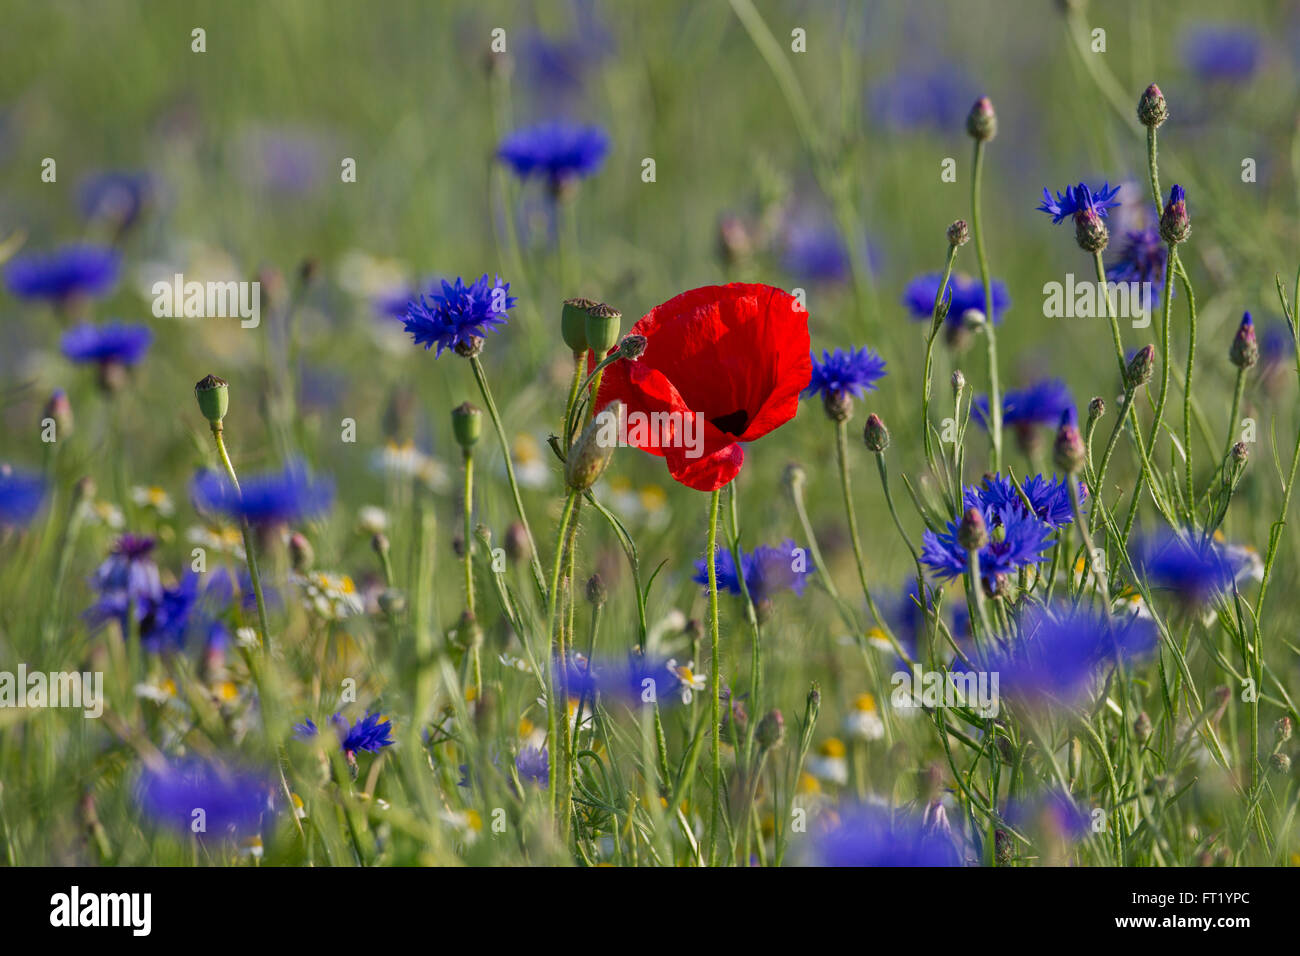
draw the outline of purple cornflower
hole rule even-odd
[[[942,132],[956,127],[963,121],[966,111],[960,104],[972,101],[977,93],[968,75],[954,69],[952,63],[946,62],[937,67],[905,70],[883,80],[872,87],[868,97],[870,115],[873,122],[897,131],[913,131],[927,128]]]
[[[1067,186],[1063,194],[1058,192],[1054,200],[1048,189],[1044,188],[1043,192],[1044,200],[1037,209],[1051,215],[1053,224],[1058,224],[1067,217],[1092,214],[1105,218],[1109,209],[1121,205],[1112,198],[1120,191],[1120,185],[1110,188],[1108,182],[1094,192],[1086,184],[1082,182],[1074,186]]]
[[[544,179],[552,191],[557,193],[567,186],[596,172],[609,150],[610,143],[607,134],[597,126],[583,126],[557,120],[538,124],[517,130],[505,137],[497,152],[498,158],[507,163],[520,178],[526,179],[535,176]]]
[[[848,808],[817,834],[815,844],[815,861],[818,865],[837,867],[932,867],[960,865],[959,855],[950,835],[938,826],[925,826],[922,821],[902,814],[895,815],[883,807],[862,806]]]
[[[1073,514],[1067,479],[1058,480],[1054,474],[1049,478],[1039,474],[1019,482],[1020,486],[1031,504],[1034,515],[1054,529],[1073,522]],[[967,507],[1019,508],[1022,512],[1026,510],[1024,501],[1009,477],[999,474],[987,476],[981,486],[966,489],[965,500]],[[1080,482],[1079,489],[1081,504],[1086,495],[1086,487]]]
[[[79,363],[94,363],[101,366],[114,365],[129,367],[138,363],[147,351],[153,339],[153,331],[146,326],[124,324],[117,321],[102,325],[83,323],[68,330],[62,337],[61,346],[64,355],[71,361]]]
[[[760,546],[747,555],[742,549],[740,555],[741,568],[750,598],[756,606],[769,600],[780,590],[788,589],[801,596],[809,576],[814,569],[805,549],[796,547],[792,540],[788,539],[778,547]],[[732,553],[729,549],[720,547],[716,553],[716,576],[719,590],[738,595],[742,593]],[[707,587],[708,571],[706,560],[701,558],[695,562],[696,572],[692,580]]]
[[[985,301],[982,282],[979,278],[955,274],[949,277],[947,293],[950,297],[946,323],[954,328],[961,325],[963,313],[972,309],[984,313]],[[933,315],[934,301],[943,278],[941,273],[933,272],[915,277],[905,289],[902,302],[914,320],[930,320]],[[993,307],[993,323],[999,323],[1011,303],[1007,287],[1001,280],[993,279],[990,284],[990,291]]]
[[[590,703],[596,694],[620,700],[629,705],[656,701],[663,707],[678,701],[689,703],[694,692],[703,688],[703,681],[692,670],[693,662],[687,662],[684,666],[674,659],[652,658],[634,651],[625,656],[591,660],[570,656],[567,660],[567,669],[561,673],[556,663],[557,685],[563,685],[570,700],[586,699]]]
[[[0,527],[17,527],[26,525],[33,519],[39,510],[44,495],[45,485],[44,479],[37,474],[16,470],[6,464],[0,464]]]
[[[548,752],[545,747],[539,748],[525,746],[518,753],[515,760],[516,769],[521,780],[525,782],[531,781],[541,787],[549,786],[549,767]]]
[[[1089,814],[1067,793],[1054,789],[1030,797],[1010,801],[1005,815],[1006,821],[1021,831],[1036,831],[1073,842],[1084,838],[1089,831]]]
[[[92,585],[103,597],[121,595],[126,601],[158,601],[162,595],[162,586],[159,571],[152,557],[155,542],[154,538],[127,533],[122,535],[115,544],[107,559],[100,564],[92,578]]]
[[[395,743],[391,736],[391,722],[379,713],[367,711],[363,717],[351,724],[339,713],[333,714],[331,721],[339,740],[340,748],[346,755],[354,756],[357,751],[375,753]],[[318,727],[312,719],[306,719],[302,724],[294,725],[295,735],[300,739],[309,739],[318,735]]]
[[[49,253],[30,253],[14,257],[5,268],[5,280],[12,294],[23,299],[48,301],[59,304],[80,296],[93,297],[108,293],[116,283],[121,268],[121,255],[114,249],[88,244],[66,245]]]
[[[250,524],[261,527],[291,523],[322,513],[331,506],[333,495],[333,483],[328,479],[312,477],[301,462],[291,461],[282,471],[256,475],[244,479],[239,490],[223,475],[214,470],[201,471],[193,480],[191,491],[196,506],[205,511],[219,513],[231,519],[246,519]]]
[[[1075,411],[1075,405],[1072,395],[1061,380],[1045,380],[1021,390],[1009,390],[1002,395],[1003,423],[1008,426],[1027,427],[1045,425],[1057,427],[1063,414]],[[989,401],[987,396],[977,396],[972,407],[972,417],[981,427],[988,428]]]
[[[453,284],[442,280],[441,291],[410,302],[404,322],[405,331],[411,334],[415,343],[428,349],[437,345],[436,358],[447,349],[471,355],[488,332],[506,324],[507,311],[517,303],[517,298],[509,296],[509,283],[503,283],[499,277],[490,286],[488,274],[484,274],[480,279],[467,286],[459,276]]]
[[[812,372],[809,385],[801,392],[801,397],[808,398],[821,394],[824,398],[839,397],[847,394],[859,399],[865,396],[866,392],[876,390],[876,384],[885,374],[885,361],[871,348],[864,346],[859,349],[824,351],[821,361],[812,353]]]
[[[257,830],[263,815],[272,809],[274,789],[269,776],[259,771],[240,768],[190,756],[159,767],[146,769],[140,780],[139,799],[145,813],[156,821],[186,833],[214,834],[220,836],[238,835]]]
[[[116,225],[119,232],[128,229],[137,219],[154,194],[155,188],[153,177],[149,173],[140,171],[104,171],[91,176],[82,182],[79,192],[79,203],[82,214],[88,220],[102,219]]]
[[[994,590],[1000,577],[1014,573],[1021,567],[1037,563],[1048,546],[1048,540],[1054,529],[1036,516],[1027,514],[1021,505],[996,507],[985,504],[978,507],[987,529],[987,543],[979,550],[979,564],[982,578],[990,591]],[[960,576],[968,570],[969,554],[959,539],[959,531],[963,518],[948,521],[946,532],[924,531],[921,561],[941,579],[950,579]],[[965,495],[978,494],[974,488],[968,488]]]
[[[1190,604],[1207,604],[1214,596],[1230,587],[1239,568],[1228,552],[1212,543],[1204,544],[1180,538],[1172,532],[1164,532],[1140,539],[1134,546],[1134,564],[1153,588],[1170,591],[1181,601]]]
[[[1157,228],[1148,227],[1124,232],[1120,241],[1117,253],[1106,269],[1107,280],[1114,282],[1142,282],[1151,284],[1153,295],[1159,295],[1163,289],[1167,247]]]
[[[1258,65],[1262,45],[1259,35],[1249,28],[1215,24],[1203,24],[1190,28],[1183,38],[1183,50],[1188,64],[1194,72],[1207,81],[1245,81],[1253,75]]]

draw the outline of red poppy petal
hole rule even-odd
[[[740,471],[744,460],[744,450],[738,443],[731,443],[717,449],[711,453],[697,458],[688,458],[682,450],[674,448],[668,450],[666,458],[670,473],[676,481],[697,490],[711,492],[719,489],[733,480]]]

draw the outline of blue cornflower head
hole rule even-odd
[[[1249,28],[1210,24],[1192,27],[1184,37],[1184,52],[1190,68],[1204,79],[1212,81],[1242,81],[1250,78],[1256,70],[1262,46],[1258,33]]]
[[[821,361],[812,353],[812,372],[810,382],[801,394],[804,399],[820,394],[824,397],[838,397],[846,394],[858,398],[864,397],[865,393],[876,389],[876,383],[886,374],[885,369],[886,362],[873,350],[865,346],[859,349],[824,351]]]
[[[760,546],[750,553],[740,552],[742,573],[751,600],[757,605],[770,600],[778,591],[789,589],[801,596],[814,567],[805,549],[797,547],[792,540],[787,539],[779,547]],[[726,548],[719,548],[715,556],[718,590],[738,595],[742,593],[740,583],[731,551]],[[696,572],[692,580],[707,587],[708,571],[706,559],[695,561]]]
[[[1073,521],[1073,515],[1067,479],[1057,479],[1055,475],[1048,478],[1040,474],[1022,481],[1020,485],[1031,504],[1034,515],[1053,528],[1058,528]],[[990,506],[997,509],[1014,508],[1026,511],[1024,500],[1016,489],[1010,478],[999,473],[985,478],[983,485],[965,490],[966,507]],[[1086,488],[1081,481],[1079,487],[1081,502],[1086,495]]]
[[[1275,320],[1265,327],[1260,337],[1260,360],[1265,371],[1275,367],[1283,361],[1291,359],[1294,354],[1293,341],[1289,326],[1284,322]]]
[[[192,626],[197,623],[197,610],[200,598],[197,573],[187,572],[177,586],[164,588],[159,600],[144,602],[140,607],[140,638],[142,648],[152,653],[176,652],[183,648]]]
[[[986,661],[987,671],[999,674],[999,692],[1002,697],[1032,704],[1046,702],[1073,703],[1092,688],[1103,665],[1118,655],[1126,658],[1139,656],[1153,650],[1157,634],[1151,622],[1142,618],[1112,619],[1083,607],[1075,609],[1065,606],[1052,611],[1036,608],[1022,619],[1019,636],[1009,644],[994,649]]]
[[[19,298],[31,300],[45,300],[57,303],[79,296],[99,296],[108,293],[117,281],[121,265],[121,254],[110,248],[88,244],[77,244],[62,247],[49,253],[32,253],[16,256],[5,267],[5,280],[11,293]]]
[[[1053,224],[1059,224],[1063,219],[1080,214],[1094,213],[1104,219],[1109,209],[1121,205],[1113,197],[1120,191],[1120,185],[1109,187],[1108,181],[1095,191],[1082,182],[1074,186],[1067,186],[1063,194],[1058,192],[1054,200],[1048,189],[1044,188],[1043,192],[1044,200],[1037,209],[1052,216]]]
[[[1054,529],[1036,516],[1027,514],[1022,506],[993,506],[985,504],[976,506],[983,516],[989,539],[979,553],[981,575],[990,591],[994,590],[999,577],[1011,574],[1021,567],[1037,563],[1048,546],[1048,540]],[[927,529],[923,535],[922,562],[942,580],[961,576],[968,568],[968,553],[959,540],[959,530],[962,520],[960,516],[947,524],[946,532],[936,533]],[[978,501],[976,489],[967,488],[966,494],[975,493]]]
[[[234,520],[245,519],[256,527],[291,523],[325,512],[332,505],[333,483],[328,479],[312,477],[301,462],[291,461],[283,471],[256,475],[245,478],[238,490],[225,475],[212,470],[201,471],[193,480],[191,491],[196,506],[205,511],[219,513]]]
[[[132,366],[139,362],[147,351],[153,339],[153,331],[146,326],[113,322],[102,325],[83,323],[68,330],[62,337],[61,346],[64,355],[71,361],[79,363],[112,364]]]
[[[391,736],[391,722],[385,717],[377,713],[367,711],[363,717],[351,725],[341,713],[335,713],[330,721],[337,735],[341,750],[346,754],[354,754],[359,751],[375,753],[395,743]],[[297,739],[308,740],[316,737],[319,731],[315,722],[309,718],[293,727]]]
[[[1027,426],[1045,425],[1055,427],[1061,423],[1062,416],[1075,410],[1075,403],[1067,386],[1061,380],[1045,380],[1021,390],[1009,390],[1002,396],[1003,424],[1010,426]],[[972,407],[972,418],[981,426],[987,428],[989,412],[989,401],[987,396],[977,396]]]
[[[159,571],[151,555],[156,541],[151,537],[126,533],[119,538],[106,560],[100,564],[92,578],[92,585],[101,596],[120,595],[130,602],[157,601],[162,597],[162,586]]]
[[[37,474],[17,470],[7,465],[0,465],[0,527],[17,527],[27,525],[39,511],[45,490],[45,480]]]
[[[596,172],[609,151],[610,140],[600,127],[576,125],[563,121],[549,121],[514,131],[501,142],[497,155],[520,177],[525,179],[535,176],[542,178],[556,191],[569,184]]]
[[[1194,531],[1191,540],[1181,539],[1170,531],[1141,538],[1134,546],[1134,564],[1153,588],[1170,591],[1180,600],[1189,604],[1205,604],[1230,587],[1240,569],[1239,562],[1231,552],[1212,543],[1200,544]]]
[[[526,782],[530,781],[541,787],[549,786],[549,765],[548,752],[545,747],[540,748],[525,746],[518,753],[515,760],[515,766],[521,780]]]
[[[1162,291],[1167,251],[1167,247],[1156,227],[1138,229],[1125,231],[1119,243],[1117,252],[1106,270],[1107,280],[1114,282],[1151,282],[1153,295]]]
[[[948,312],[945,321],[950,326],[955,327],[961,324],[963,312],[974,309],[984,313],[985,303],[982,281],[976,277],[954,274],[949,279],[947,293],[950,297]],[[943,278],[941,273],[933,272],[915,277],[905,289],[902,302],[914,320],[928,320],[932,319],[934,302]],[[1006,284],[1000,280],[994,279],[989,284],[993,307],[993,323],[999,323],[1011,303]]]
[[[956,69],[950,61],[937,66],[904,70],[877,83],[870,90],[868,100],[870,117],[874,123],[902,132],[929,128],[941,132],[957,127],[964,119],[966,111],[962,104],[974,100],[976,92],[969,76]]]
[[[1053,789],[1028,798],[1015,799],[1008,804],[1005,816],[1007,822],[1023,832],[1036,833],[1049,838],[1062,838],[1072,842],[1083,839],[1090,830],[1090,816],[1068,793]]]
[[[104,171],[91,176],[82,182],[79,192],[79,205],[83,216],[89,220],[103,219],[115,224],[119,230],[124,230],[133,224],[154,193],[154,180],[149,173],[141,171]]]
[[[921,820],[901,814],[892,814],[886,808],[873,806],[851,807],[834,817],[832,823],[817,833],[815,844],[815,861],[818,865],[837,867],[931,867],[960,865],[959,855],[951,837],[942,827],[934,825],[927,827]]]
[[[919,640],[926,626],[925,612],[921,605],[915,577],[909,577],[895,596],[886,596],[882,608],[900,644],[914,660],[918,657]],[[951,632],[955,638],[962,641],[969,633],[969,617],[965,605],[959,602],[951,602]],[[875,637],[872,642],[885,649],[893,649],[882,637]],[[932,588],[926,585],[926,602],[933,602],[935,598]],[[905,666],[901,659],[896,659],[896,669]]]
[[[268,775],[262,772],[193,757],[146,769],[139,783],[139,798],[143,811],[155,821],[187,834],[195,832],[194,826],[201,820],[204,835],[229,836],[246,834],[258,830],[263,814],[273,810],[273,786]]]
[[[473,352],[489,330],[505,325],[507,313],[517,302],[517,298],[508,295],[509,283],[503,283],[499,277],[490,286],[488,274],[484,274],[480,279],[467,286],[459,276],[453,284],[443,280],[439,291],[410,302],[404,321],[404,330],[413,336],[415,344],[424,346],[426,350],[436,344],[438,357],[446,348],[467,354]]]

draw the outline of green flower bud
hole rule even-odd
[[[864,428],[864,442],[869,450],[876,453],[883,453],[888,447],[890,443],[890,435],[888,429],[877,414],[872,413],[868,418]]]
[[[987,142],[995,137],[997,130],[997,120],[992,104],[988,97],[982,97],[973,104],[967,118],[966,125],[967,131],[970,136],[978,141]]]
[[[482,413],[480,409],[468,402],[464,402],[452,410],[452,422],[455,439],[462,449],[469,450],[477,443],[480,437]]]
[[[228,388],[228,383],[224,380],[210,374],[195,384],[195,396],[202,414],[211,424],[220,424],[228,412],[229,401]]]
[[[987,545],[989,540],[986,524],[982,513],[977,509],[973,507],[966,510],[959,525],[957,537],[960,544],[966,551],[979,551]]]
[[[612,306],[602,303],[587,309],[585,325],[585,337],[589,347],[594,351],[598,359],[603,358],[609,350],[618,343],[622,314]]]
[[[585,352],[588,347],[585,331],[588,310],[600,304],[593,300],[580,297],[566,300],[563,305],[561,319],[561,334],[566,345],[576,354]]]
[[[1152,129],[1157,128],[1168,119],[1169,113],[1165,98],[1158,86],[1153,83],[1143,92],[1137,108],[1137,115],[1142,125]]]
[[[565,480],[568,488],[577,491],[584,491],[592,487],[607,466],[617,445],[617,432],[612,438],[609,434],[611,424],[619,422],[623,406],[621,402],[615,401],[595,415],[585,428],[572,447],[565,463]]]

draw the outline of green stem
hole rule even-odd
[[[466,608],[470,616],[475,615],[475,603],[472,556],[472,539],[471,534],[472,516],[473,478],[473,449],[466,447],[463,454],[464,463],[463,508],[463,558],[466,599]]]
[[[720,731],[720,676],[721,666],[719,646],[719,632],[716,548],[720,490],[713,490],[710,499],[706,554],[708,585],[708,600],[711,656],[710,661],[711,734],[712,756],[711,778],[712,794],[711,821],[709,839],[709,866],[717,865],[718,830],[720,825],[722,776],[721,772]]]
[[[241,517],[241,531],[245,548],[247,565],[255,597],[260,627],[262,631],[261,647],[264,653],[269,654],[270,646],[270,632],[266,608],[251,528],[247,519]],[[229,478],[238,495],[243,495],[224,441],[222,422],[211,422],[211,428],[219,455]]]
[[[989,373],[990,436],[992,443],[994,472],[1000,472],[1002,467],[1002,409],[1001,404],[991,282],[981,225],[981,182],[985,141],[976,139],[974,149],[971,200],[972,209],[971,226],[982,281],[985,307],[985,327]]]

